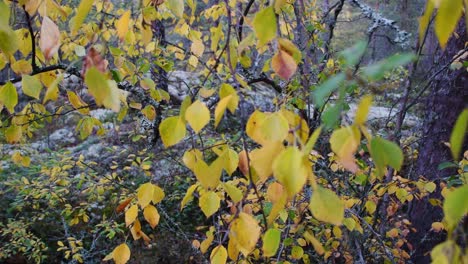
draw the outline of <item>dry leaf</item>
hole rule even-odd
[[[275,54],[271,61],[271,66],[272,68],[275,72],[277,74],[282,78],[287,80],[293,76],[297,69],[297,65],[293,57],[286,52],[281,50],[279,50],[277,54]]]
[[[104,73],[107,71],[108,61],[102,58],[102,57],[98,51],[93,47],[91,47],[88,52],[84,59],[82,71],[82,76],[84,77],[88,69],[94,66],[101,72]]]

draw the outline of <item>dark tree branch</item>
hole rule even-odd
[[[239,21],[238,28],[238,38],[239,42],[242,41],[242,33],[243,29],[244,19],[248,14],[255,0],[250,0],[247,5]]]

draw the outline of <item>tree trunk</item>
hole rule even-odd
[[[441,178],[451,175],[453,175],[457,172],[448,170],[438,171],[438,165],[443,162],[452,160],[449,148],[443,143],[449,141],[450,135],[453,127],[458,116],[467,105],[468,99],[468,90],[466,85],[468,82],[468,76],[465,68],[458,70],[452,70],[448,67],[441,72],[438,73],[430,87],[430,94],[423,100],[426,115],[423,122],[422,135],[424,144],[419,147],[419,157],[416,166],[416,170],[415,181],[418,177],[422,176],[429,180],[438,182]],[[446,239],[444,235],[435,233],[430,231],[433,222],[442,220],[443,216],[441,208],[430,205],[427,198],[413,202],[410,214],[411,221],[417,232],[410,237],[410,242],[413,246],[415,251],[412,256],[413,263],[430,263],[430,258],[429,252],[436,245]],[[435,63],[440,66],[435,68],[431,76],[435,74],[451,62],[453,58],[458,52],[464,48],[466,37],[466,25],[463,18],[459,24],[457,30],[458,37],[452,36],[445,50],[439,49],[435,57],[439,59]],[[435,195],[430,198],[441,198],[440,195]],[[434,50],[430,50],[427,52],[434,52]],[[466,149],[466,143],[464,149]]]

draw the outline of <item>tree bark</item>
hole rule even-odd
[[[445,50],[429,49],[429,53],[436,52],[438,60],[434,62],[440,67],[435,67],[432,75],[438,72],[431,85],[428,96],[423,99],[426,114],[423,121],[422,132],[422,144],[419,149],[419,156],[416,165],[416,174],[414,180],[422,176],[429,180],[437,182],[444,177],[453,175],[457,172],[448,170],[438,171],[438,165],[443,162],[452,160],[449,148],[443,143],[449,141],[452,129],[458,116],[468,105],[468,91],[467,87],[468,75],[465,68],[458,70],[452,70],[448,67],[440,72],[441,68],[449,64],[457,53],[464,48],[466,37],[466,25],[462,18],[455,33],[451,38]],[[442,208],[430,205],[427,198],[413,201],[410,217],[412,224],[418,230],[409,239],[414,248],[411,260],[415,263],[430,263],[429,251],[436,245],[446,239],[444,234],[430,232],[432,222],[443,220]],[[430,198],[442,198],[438,195],[434,195]],[[463,149],[466,149],[466,143]]]

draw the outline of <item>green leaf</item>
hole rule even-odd
[[[468,185],[466,184],[463,186],[458,188],[451,192],[446,195],[445,200],[443,205],[443,209],[446,222],[447,220],[448,227],[451,231],[457,225],[464,215],[468,213]]]
[[[262,249],[265,257],[270,257],[275,255],[279,247],[280,242],[281,238],[281,231],[277,229],[271,228],[266,231],[263,237],[263,245]]]
[[[450,139],[450,143],[452,154],[455,160],[458,160],[460,153],[462,149],[463,143],[466,136],[468,125],[468,109],[465,109],[459,116],[452,131],[452,133]]]
[[[7,82],[4,86],[0,88],[0,106],[2,105],[6,107],[10,113],[14,113],[14,107],[17,105],[18,101],[18,95],[16,89],[16,88],[11,82]],[[0,109],[2,108],[1,106]]]
[[[411,53],[405,53],[403,54],[397,54],[390,57],[382,60],[374,64],[369,66],[364,69],[364,73],[367,77],[373,81],[379,80],[383,78],[385,73],[397,67],[402,66],[407,64],[415,59],[415,55]]]
[[[40,94],[42,89],[42,84],[35,76],[23,75],[22,78],[22,87],[24,94],[25,94],[34,98],[39,99]]]
[[[220,206],[220,199],[218,195],[214,192],[213,191],[209,191],[204,193],[200,196],[199,203],[199,205],[206,217],[210,217],[212,215],[216,212],[217,212]]]
[[[309,207],[314,217],[321,221],[322,221],[337,225],[341,225],[343,221],[344,217],[344,204],[336,194],[332,191],[319,186],[315,189],[312,195],[310,202]]]
[[[175,116],[167,118],[166,119],[162,121],[159,127],[159,131],[164,145],[167,147],[171,146],[176,144],[184,138],[186,134],[186,128],[184,123],[180,117],[178,116]]]
[[[435,31],[440,43],[441,47],[444,49],[451,35],[456,28],[458,22],[463,12],[463,0],[439,0],[439,6],[436,18],[435,19]]]
[[[86,17],[90,11],[93,5],[94,1],[95,0],[82,0],[79,5],[78,8],[76,15],[71,21],[70,19],[70,23],[72,34],[73,36],[77,32],[83,23]]]
[[[352,67],[356,65],[364,54],[367,48],[367,42],[365,41],[360,41],[350,48],[347,49],[341,52],[340,55],[345,61],[348,66]]]
[[[374,137],[371,141],[371,147],[370,152],[373,160],[376,166],[378,176],[382,176],[385,172],[385,167],[388,165],[392,167],[396,170],[400,170],[403,163],[403,153],[399,146],[392,142],[379,137]]]
[[[318,86],[316,88],[313,92],[312,97],[313,95],[313,100],[315,105],[320,108],[321,107],[325,104],[325,100],[334,92],[345,79],[345,75],[344,73],[340,73],[328,79],[324,82]]]
[[[275,38],[277,33],[277,23],[273,5],[262,10],[257,13],[253,21],[253,28],[255,32],[256,36],[258,40],[258,46],[262,46],[266,44]]]
[[[458,164],[457,164],[453,162],[445,161],[447,162],[444,162],[438,165],[438,170],[443,170],[447,168],[458,168]]]

